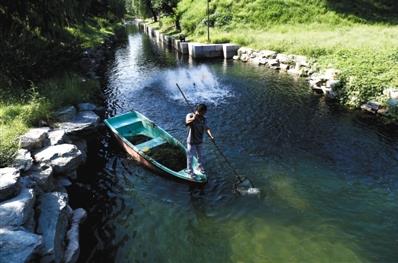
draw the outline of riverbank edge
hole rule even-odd
[[[95,134],[101,123],[100,115],[104,112],[103,108],[90,103],[80,103],[78,107],[70,106],[58,110],[55,114],[58,122],[38,128],[33,128],[19,138],[19,144],[20,148],[14,162],[11,166],[0,169],[0,214],[2,218],[0,225],[0,241],[3,245],[0,249],[0,255],[3,260],[11,259],[17,262],[28,262],[35,260],[42,262],[58,262],[73,263],[77,261],[80,252],[79,239],[79,225],[87,217],[87,212],[83,208],[72,209],[69,203],[69,197],[67,189],[77,177],[77,169],[87,160],[87,140]]]
[[[0,167],[5,167],[12,163],[13,159],[18,148],[18,137],[24,133],[31,127],[43,126],[43,123],[51,123],[52,113],[59,108],[71,104],[76,105],[79,103],[89,101],[96,103],[102,103],[104,95],[101,92],[100,76],[102,76],[102,63],[109,57],[113,55],[112,49],[120,40],[125,38],[125,29],[124,20],[103,22],[96,25],[96,20],[91,19],[90,30],[81,30],[75,41],[80,43],[76,49],[72,51],[76,55],[69,57],[59,57],[60,61],[65,64],[62,70],[56,71],[52,76],[44,76],[40,79],[35,81],[31,80],[27,86],[11,86],[5,89],[0,88]],[[96,40],[87,45],[85,38],[89,38],[93,35]],[[94,33],[95,28],[102,32]],[[86,26],[88,22],[78,25]]]
[[[336,101],[347,109],[352,110],[360,110],[369,115],[374,115],[376,121],[380,122],[384,125],[398,125],[398,88],[387,88],[382,92],[386,102],[382,103],[377,101],[371,100],[357,107],[348,107],[347,105],[340,103],[340,93],[345,84],[340,75],[341,70],[333,68],[320,68],[315,59],[300,55],[279,53],[272,50],[256,50],[249,47],[241,47],[238,45],[229,43],[221,44],[211,44],[192,42],[186,42],[176,38],[176,35],[165,34],[154,28],[147,21],[136,18],[131,20],[145,33],[160,44],[174,49],[178,52],[196,59],[207,58],[205,59],[217,58],[232,59],[245,63],[249,63],[255,66],[266,66],[277,71],[284,72],[297,78],[305,78],[308,82],[310,87],[316,94],[323,95],[328,99]]]
[[[87,160],[87,141],[104,125],[101,125],[105,112],[105,108],[88,102],[83,102],[78,104],[62,107],[48,113],[51,117],[51,123],[47,119],[39,122],[40,128],[30,128],[28,132],[19,137],[19,148],[13,162],[9,166],[0,168],[0,214],[2,218],[0,225],[0,257],[6,261],[25,262],[37,261],[44,262],[58,262],[73,263],[77,261],[80,253],[79,236],[79,225],[87,216],[87,212],[81,208],[72,209],[69,203],[68,188],[72,185],[77,176],[77,169]],[[100,45],[85,49],[79,62],[83,78],[99,79],[103,69],[102,65],[113,52],[113,47],[120,39],[116,31],[108,35]]]

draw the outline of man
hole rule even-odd
[[[214,137],[213,137],[209,128],[207,125],[205,115],[207,111],[207,106],[204,104],[199,104],[196,108],[195,112],[187,114],[186,119],[186,126],[188,127],[187,148],[187,171],[191,178],[194,178],[194,173],[192,165],[193,165],[193,157],[196,155],[201,172],[204,173],[204,169],[202,163],[202,154],[201,150],[202,146],[204,132],[206,131],[210,138],[210,139],[214,141]]]

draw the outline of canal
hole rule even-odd
[[[398,262],[398,134],[392,130],[377,126],[361,114],[350,112],[313,94],[305,81],[268,69],[238,62],[220,60],[194,61],[161,47],[131,24],[126,42],[115,50],[114,59],[110,60],[104,77],[107,115],[112,116],[133,109],[141,112],[181,141],[185,141],[184,117],[189,111],[175,84],[179,83],[192,103],[206,103],[208,107],[208,122],[218,143],[241,175],[249,177],[261,191],[261,196],[238,196],[232,193],[233,175],[210,143],[206,140],[204,147],[209,182],[203,187],[197,187],[154,174],[137,165],[119,146],[106,129],[101,132],[99,138],[90,143],[88,161],[79,171],[79,178],[72,188],[72,205],[87,208],[89,217],[82,226],[80,262],[332,262]]]

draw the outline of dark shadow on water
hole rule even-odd
[[[354,16],[362,20],[373,23],[377,23],[380,22],[394,25],[398,24],[398,2],[395,0],[353,0],[349,1],[345,0],[327,0],[327,7],[332,10],[337,12],[337,13],[349,16]]]
[[[100,258],[106,262],[111,262],[116,252],[115,246],[105,243],[113,239],[114,231],[108,223],[107,229],[101,232],[95,230],[106,224],[106,221],[110,215],[113,215],[115,210],[123,201],[121,198],[111,198],[110,193],[117,192],[117,178],[108,176],[103,173],[106,163],[106,158],[110,158],[109,153],[105,154],[104,151],[107,147],[114,148],[111,142],[106,138],[101,141],[102,136],[98,136],[97,138],[88,142],[88,158],[85,164],[78,169],[78,178],[68,190],[71,205],[73,209],[80,207],[84,208],[88,213],[88,217],[81,226],[80,231],[80,238],[81,252],[78,262],[94,262],[91,260]]]

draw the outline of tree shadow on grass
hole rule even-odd
[[[328,7],[338,13],[359,18],[361,20],[365,20],[366,22],[377,23],[385,23],[394,25],[398,24],[398,2],[394,0],[336,0],[327,0],[326,2]]]

